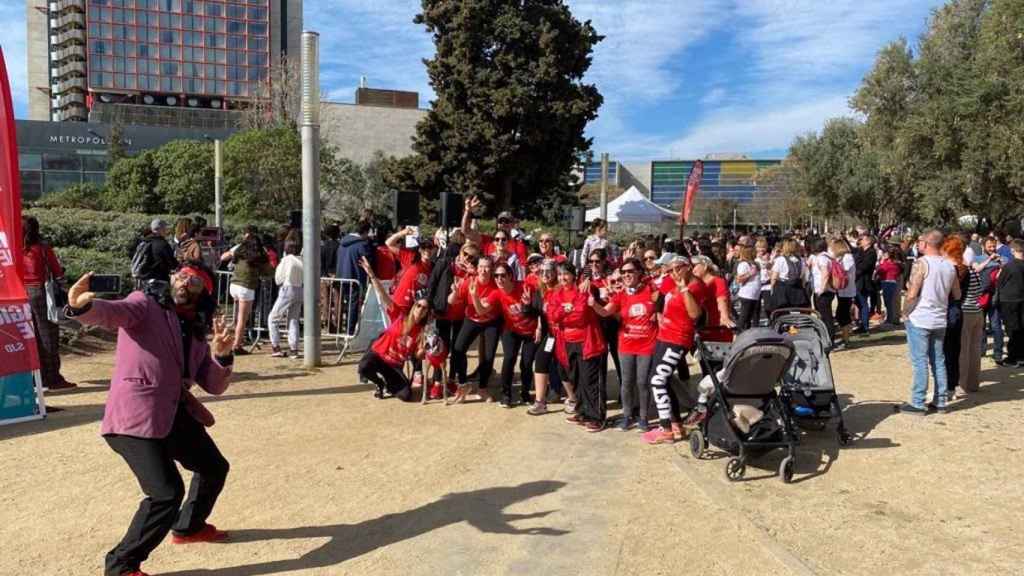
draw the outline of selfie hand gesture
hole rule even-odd
[[[80,310],[88,306],[95,298],[95,293],[89,290],[91,277],[94,275],[90,272],[83,275],[68,291],[68,306],[73,309]]]

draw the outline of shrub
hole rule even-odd
[[[122,158],[112,165],[107,177],[107,191],[105,204],[112,209],[121,211],[153,214],[161,211],[163,203],[157,191],[158,173],[153,151],[147,151],[135,157]]]
[[[37,202],[38,206],[53,208],[68,208],[98,210],[104,210],[108,208],[106,204],[106,194],[104,188],[96,184],[90,183],[84,183],[70,186],[61,191],[47,195]]]
[[[214,171],[212,145],[202,142],[181,140],[171,142],[154,151],[153,164],[157,173],[156,192],[161,201],[163,211],[176,214],[203,213],[210,211],[214,201]]]

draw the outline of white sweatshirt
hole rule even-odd
[[[302,261],[298,256],[291,254],[286,254],[278,265],[275,272],[275,280],[277,285],[282,286],[286,285],[294,287],[302,287],[303,283],[303,268]]]

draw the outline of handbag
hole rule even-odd
[[[47,306],[47,318],[51,323],[60,324],[65,320],[64,308],[68,303],[66,291],[59,280],[55,277],[47,262],[46,266],[47,278],[44,289],[45,290]],[[42,261],[46,264],[47,260],[44,253]],[[40,247],[41,251],[47,249]]]

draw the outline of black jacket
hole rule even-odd
[[[877,262],[877,252],[873,243],[867,250],[857,248],[854,254],[856,273],[856,286],[858,293],[871,293],[875,288],[874,274]]]
[[[372,266],[375,261],[375,253],[368,240],[357,234],[349,234],[341,240],[336,259],[336,274],[338,278],[358,280],[363,287],[367,286],[368,278],[366,273],[359,265],[359,260],[365,256]]]
[[[148,245],[148,255],[139,276],[140,280],[156,280],[170,282],[170,276],[179,266],[173,249],[164,236],[154,235],[144,240]]]
[[[339,240],[329,238],[322,243],[321,248],[321,274],[324,276],[335,276],[337,269],[337,254],[339,247]]]

